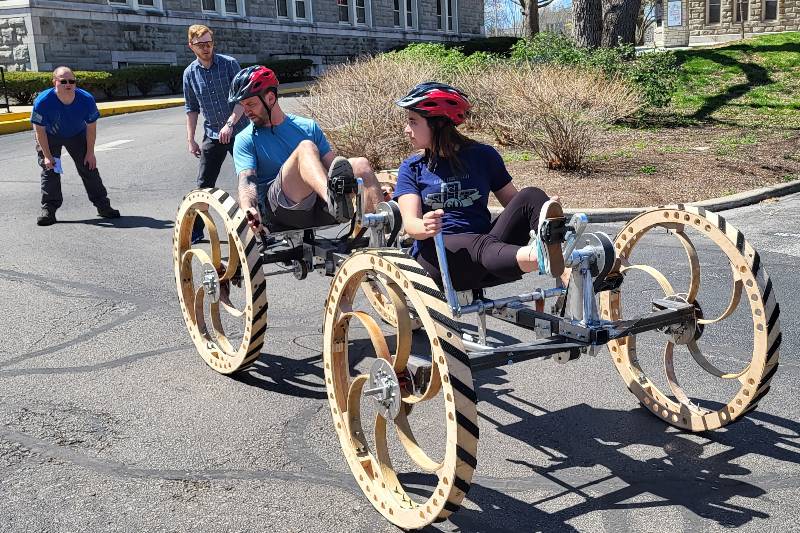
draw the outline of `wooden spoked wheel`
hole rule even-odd
[[[259,357],[264,342],[267,320],[267,302],[262,264],[256,239],[236,201],[223,190],[212,188],[195,190],[186,195],[177,213],[173,247],[176,280],[179,298],[185,322],[196,348],[208,365],[218,372],[228,374],[246,367]],[[208,244],[191,245],[191,234],[196,217],[200,217],[205,224]]]
[[[626,277],[635,272],[652,277],[668,299],[691,303],[696,307],[695,322],[687,329],[669,331],[663,353],[664,378],[644,374],[637,348],[637,335],[612,341],[608,345],[614,363],[633,394],[654,414],[674,426],[693,431],[701,431],[722,427],[754,409],[769,390],[771,380],[777,370],[781,340],[778,306],[771,281],[761,262],[759,255],[745,239],[742,233],[719,215],[697,207],[678,205],[655,209],[639,215],[627,224],[616,238],[615,247],[622,264],[621,270]],[[679,293],[664,274],[653,266],[633,263],[632,252],[649,231],[664,228],[680,242],[688,260],[688,287]],[[715,248],[724,255],[715,278],[721,278],[729,262],[731,283],[729,301],[724,311],[712,313],[697,300],[701,290],[701,263],[695,243],[711,240],[712,246],[703,246],[703,258]],[[752,337],[752,354],[747,362],[739,361],[728,352],[711,359],[700,347],[704,337],[714,333],[714,327],[733,346],[748,348]],[[708,402],[689,394],[678,379],[676,370],[679,366],[702,374],[697,377],[709,380],[722,397]],[[627,281],[620,292],[604,292],[601,297],[602,318],[616,320],[623,319],[622,300],[626,292]],[[656,380],[666,382],[665,391],[658,387]],[[667,262],[664,266],[671,271],[676,266]],[[732,316],[742,322],[731,326]]]
[[[374,507],[386,518],[401,528],[416,529],[446,518],[457,510],[469,487],[475,466],[478,438],[476,400],[469,361],[465,354],[458,325],[453,319],[443,295],[416,261],[402,252],[389,250],[367,250],[354,253],[340,267],[331,286],[326,305],[324,328],[324,368],[329,401],[336,430],[348,463],[359,485]],[[397,321],[393,354],[367,302],[363,302],[366,311],[357,305],[357,297],[364,279],[369,276],[382,285],[394,305]],[[430,377],[420,391],[410,384],[414,379],[407,370],[413,346],[413,360],[426,359]],[[443,434],[435,457],[423,443],[431,434],[412,430],[420,420],[435,427]],[[385,395],[383,404],[376,400],[374,382],[381,376],[395,388]],[[432,481],[424,495],[413,487],[415,471],[427,475]],[[413,340],[409,307],[416,310],[425,332]],[[368,335],[363,341],[367,348],[349,351],[352,329]],[[397,472],[398,463],[411,464],[412,473]],[[376,404],[378,413],[371,420],[365,411]],[[370,361],[373,369],[368,373],[358,369],[359,365],[369,367]],[[441,408],[429,413],[429,403]],[[395,440],[389,430],[389,426],[394,426]]]

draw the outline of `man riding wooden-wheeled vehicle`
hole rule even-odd
[[[473,371],[544,356],[565,363],[606,346],[627,387],[650,412],[672,426],[695,432],[719,428],[737,420],[756,407],[767,391],[777,368],[781,338],[778,307],[771,282],[758,255],[740,232],[719,215],[684,204],[651,209],[628,222],[613,240],[602,232],[588,232],[586,215],[547,220],[545,241],[559,244],[565,265],[573,270],[569,282],[489,299],[486,286],[458,293],[451,284],[443,242],[437,237],[441,286],[398,243],[401,221],[395,202],[383,202],[375,213],[365,214],[359,207],[345,237],[322,237],[319,228],[257,235],[233,198],[219,188],[189,192],[178,210],[174,243],[176,281],[184,318],[198,352],[211,368],[226,375],[246,368],[260,356],[267,332],[267,293],[291,296],[271,280],[278,274],[291,274],[300,281],[312,270],[333,278],[323,309],[323,366],[328,399],[336,431],[350,469],[367,498],[384,517],[400,527],[414,529],[445,519],[457,510],[469,489],[476,463],[479,432]],[[705,353],[700,346],[716,327],[728,335],[724,322],[738,317],[735,333],[746,340],[747,361],[731,372],[720,369],[720,361],[733,359]],[[697,300],[701,289],[701,265],[713,273],[711,282],[725,277],[732,285],[726,306],[718,312]],[[490,317],[522,333],[520,342],[496,341],[485,322]],[[659,341],[663,347],[662,376],[646,367],[643,360]],[[191,232],[196,216],[209,228],[209,245],[191,245]],[[677,378],[681,371],[694,372],[699,365],[711,382],[687,379],[699,392],[688,392]],[[681,271],[664,254],[675,248],[685,257],[687,268]],[[655,282],[649,289],[625,290],[642,279]],[[551,312],[536,310],[537,301],[553,301]],[[639,307],[631,310],[625,300],[639,298]],[[665,246],[666,239],[677,239],[679,247]],[[391,438],[388,427],[394,425],[396,438]],[[718,262],[707,260],[716,251]]]

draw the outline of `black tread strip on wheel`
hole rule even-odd
[[[479,439],[479,430],[477,426],[465,416],[457,410],[456,417],[458,424],[471,434],[475,439]]]
[[[467,494],[469,490],[471,485],[465,481],[460,478],[456,476],[453,482],[453,484],[457,489],[461,491],[465,494]]]
[[[429,307],[427,309],[431,316],[435,320],[441,323],[459,335],[464,325],[464,324],[458,322]]]
[[[457,378],[451,375],[449,378],[454,389],[460,394],[466,398],[474,403],[477,403],[477,396],[475,391],[466,385]]]
[[[476,469],[477,461],[475,457],[461,446],[456,446],[456,453],[458,458],[468,465],[473,469]]]
[[[440,338],[440,344],[444,350],[449,355],[459,360],[462,364],[471,369],[471,364],[469,359],[467,355],[462,351],[443,339]]]

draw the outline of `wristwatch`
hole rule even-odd
[[[226,121],[225,125],[229,127],[233,127],[234,123],[234,122],[229,119],[230,120]]]

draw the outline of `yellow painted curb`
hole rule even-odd
[[[122,114],[175,107],[184,105],[184,98],[167,98],[159,99],[138,101],[104,102],[97,104],[101,117],[105,117]],[[0,135],[20,132],[31,129],[30,118],[30,112],[20,112],[0,115]],[[307,92],[307,87],[298,87],[279,90],[279,95],[292,95]]]
[[[19,120],[6,121],[0,122],[0,135],[20,132],[22,131],[31,130],[32,127],[29,118],[17,119]]]

